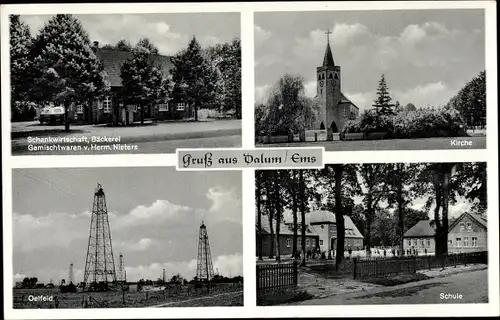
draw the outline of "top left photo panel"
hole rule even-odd
[[[12,156],[45,155],[140,154],[175,153],[177,148],[241,147],[241,74],[240,13],[208,13],[99,14],[9,15],[10,85],[10,107]]]

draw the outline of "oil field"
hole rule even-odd
[[[75,265],[68,260],[67,279],[58,279],[54,282],[51,277],[49,284],[39,283],[36,277],[25,277],[22,281],[16,282],[13,291],[13,307],[21,309],[28,308],[50,309],[55,308],[113,308],[136,307],[181,307],[216,306],[243,306],[243,277],[219,274],[218,268],[214,268],[207,226],[202,220],[198,222],[199,230],[197,240],[197,251],[192,251],[193,263],[196,258],[196,274],[190,281],[177,273],[167,277],[166,269],[162,269],[156,280],[145,279],[131,280],[127,279],[127,270],[134,267],[127,267],[125,255],[120,251],[116,262],[113,248],[112,225],[113,219],[109,219],[105,191],[98,183],[94,193],[88,237],[83,275],[79,271],[80,278],[75,277]]]

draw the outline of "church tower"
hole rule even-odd
[[[342,114],[338,107],[342,97],[341,90],[341,73],[340,66],[336,66],[333,57],[329,41],[329,37],[330,31],[327,31],[327,44],[322,65],[317,67],[317,93],[316,98],[320,104],[321,109],[318,115],[317,124],[315,129],[327,130],[327,136],[331,136],[331,133],[336,133],[340,130],[338,121],[335,120]]]

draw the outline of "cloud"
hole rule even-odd
[[[369,29],[364,25],[359,23],[351,24],[347,24],[341,23],[339,24],[335,24],[331,35],[331,43],[338,46],[347,44],[350,40],[355,38],[357,36],[362,35],[366,35],[370,33]]]
[[[113,223],[118,227],[133,226],[144,224],[160,224],[165,221],[170,221],[181,218],[182,219],[186,213],[187,214],[193,210],[192,208],[185,206],[178,205],[170,203],[168,200],[157,200],[149,206],[140,205],[135,208],[126,215],[122,216],[117,216],[117,221]]]
[[[271,32],[265,30],[256,24],[255,23],[254,30],[255,44],[256,46],[261,44],[271,38]]]
[[[371,94],[373,93],[364,92],[366,93],[352,93],[346,92],[345,95],[348,99],[352,101],[360,110],[360,114],[361,114],[363,110],[367,110],[372,108],[372,101]]]
[[[197,262],[196,258],[188,261],[162,263],[157,262],[146,265],[140,265],[128,267],[126,265],[127,278],[131,281],[136,281],[142,278],[155,280],[160,277],[165,269],[167,277],[169,279],[174,275],[179,274],[190,281],[196,274]],[[226,276],[234,276],[243,274],[243,259],[241,254],[234,254],[230,255],[223,255],[215,257],[212,262],[215,273],[218,269],[219,274]]]
[[[458,92],[459,88],[449,88],[446,84],[441,81],[439,81],[416,86],[403,91],[399,90],[392,91],[394,101],[399,101],[403,106],[409,103],[413,103],[418,108],[433,107],[439,107],[443,106],[448,102],[450,98]]]
[[[255,101],[256,103],[265,102],[272,87],[272,85],[270,84],[265,84],[267,85],[259,86],[255,87]]]

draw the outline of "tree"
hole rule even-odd
[[[281,220],[283,215],[282,204],[282,196],[280,191],[281,185],[280,187],[281,181],[281,172],[277,170],[273,170],[273,187],[274,195],[273,199],[275,203],[276,215],[276,261],[280,261],[281,257],[280,242],[280,232]]]
[[[105,49],[115,50],[125,52],[132,52],[133,50],[133,48],[130,43],[126,40],[122,39],[117,42],[116,45],[112,45],[108,44],[103,46],[102,48]]]
[[[147,38],[141,38],[136,45],[136,50],[143,49],[143,50],[148,52],[151,55],[158,55],[159,53],[159,51],[157,47]],[[119,45],[122,47],[126,47],[126,43],[123,43]]]
[[[265,118],[259,131],[266,134],[277,135],[286,135],[299,132],[312,124],[315,120],[317,112],[319,108],[317,101],[310,99],[305,96],[305,92],[304,81],[302,77],[285,74],[282,78],[275,83],[270,93],[265,106],[267,110]]]
[[[361,183],[365,190],[363,199],[363,203],[365,208],[365,224],[366,230],[365,237],[367,249],[370,253],[371,243],[371,228],[375,214],[380,209],[379,205],[381,200],[386,197],[386,189],[387,167],[385,164],[362,164],[359,169],[361,179]]]
[[[400,105],[399,101],[396,101],[394,108],[396,113],[398,113],[402,111],[403,111],[403,107]]]
[[[262,215],[262,187],[264,175],[263,176],[264,171],[260,170],[256,170],[255,173],[255,193],[257,213],[257,230],[258,234],[257,241],[257,252],[258,258],[261,262],[263,260],[262,253]]]
[[[467,124],[472,127],[479,125],[483,126],[486,125],[486,76],[485,71],[481,71],[478,76],[475,77],[464,86],[455,96],[451,98],[446,107],[458,110],[462,115],[464,119],[467,119]]]
[[[334,164],[332,165],[326,165],[324,169],[316,171],[316,179],[317,188],[324,190],[322,193],[322,209],[335,213],[335,219],[337,228],[336,268],[338,268],[344,257],[345,226],[344,217],[344,212],[348,213],[352,212],[353,202],[353,197],[360,194],[361,190],[357,178],[357,166],[349,164]]]
[[[304,177],[304,171],[303,169],[299,169],[299,195],[300,203],[301,225],[301,241],[302,257],[301,266],[306,266],[306,258],[305,254],[306,250],[305,247],[306,239],[306,224],[305,219],[306,209],[305,200],[306,202],[305,195],[306,185]]]
[[[378,84],[377,93],[377,98],[374,102],[373,106],[376,110],[378,114],[394,114],[393,108],[395,105],[391,103],[392,98],[391,98],[384,74],[382,74],[381,79]]]
[[[458,163],[432,163],[426,164],[423,170],[419,176],[420,183],[419,190],[422,195],[427,195],[428,199],[426,203],[426,208],[429,209],[433,203],[435,204],[434,211],[434,216],[433,223],[435,227],[435,253],[437,256],[447,254],[448,246],[448,212],[449,204],[456,202],[457,179],[452,179],[457,169]]]
[[[32,52],[33,40],[31,36],[29,28],[25,23],[21,21],[19,15],[10,15],[10,61],[11,71],[10,75],[11,95],[11,108],[15,108],[16,102],[29,100],[31,90],[33,85],[32,72]]]
[[[411,202],[412,196],[414,193],[413,187],[418,175],[419,170],[422,168],[417,164],[393,163],[395,164],[388,164],[387,177],[387,200],[390,207],[396,207],[397,217],[398,217],[397,232],[397,241],[399,248],[399,252],[400,256],[404,255],[403,237],[405,229],[405,212],[406,208]]]
[[[198,111],[201,106],[206,105],[212,105],[216,97],[215,90],[218,78],[215,70],[203,53],[200,45],[194,36],[187,48],[171,58],[173,65],[171,71],[174,84],[173,92],[174,98],[179,101],[187,101],[190,105],[194,105],[195,121],[198,121]]]
[[[35,99],[42,101],[53,101],[64,105],[65,111],[65,130],[70,131],[69,123],[68,110],[71,104],[81,101],[88,101],[96,98],[109,88],[106,83],[103,66],[95,54],[92,47],[87,33],[83,28],[80,22],[70,14],[58,14],[47,22],[36,38],[34,46],[34,57]]]
[[[164,76],[159,67],[155,65],[151,56],[157,51],[147,39],[142,39],[134,50],[133,55],[124,62],[122,66],[120,75],[122,80],[123,92],[124,97],[127,102],[133,104],[138,105],[140,109],[141,119],[141,124],[144,123],[144,113],[145,108],[161,102],[166,102],[169,92],[169,79]]]
[[[169,282],[175,284],[182,284],[184,279],[179,273],[177,274],[172,276],[172,277]]]
[[[210,60],[218,72],[218,95],[217,100],[222,111],[226,111],[234,110],[236,118],[241,119],[241,44],[239,38],[235,38],[231,42],[222,44],[207,48],[207,52]]]
[[[416,111],[416,108],[414,104],[410,103],[408,103],[404,108],[405,111],[408,112]]]
[[[487,182],[486,178],[487,174],[486,166],[487,168],[486,162],[480,162],[476,163],[462,163],[458,164],[456,173],[457,179],[456,185],[458,194],[466,199],[473,204],[473,210],[477,211],[480,214],[484,214],[487,208]]]

